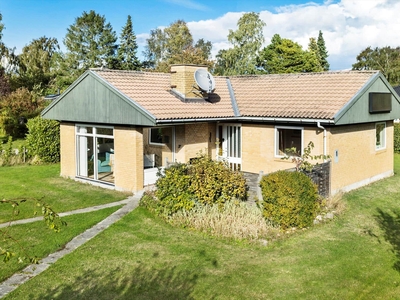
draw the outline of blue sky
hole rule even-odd
[[[226,38],[230,28],[235,30],[237,21],[243,12],[258,12],[267,25],[264,31],[267,46],[273,34],[277,33],[284,37],[298,42],[306,48],[310,37],[316,37],[319,30],[323,31],[328,50],[332,70],[351,68],[357,54],[367,46],[379,47],[389,45],[397,46],[394,41],[400,40],[397,31],[389,29],[398,27],[397,15],[392,11],[400,11],[400,1],[386,0],[316,0],[312,1],[300,0],[229,0],[225,1],[215,0],[116,0],[112,1],[96,0],[0,0],[0,9],[5,27],[3,34],[3,40],[7,47],[16,47],[18,52],[33,39],[44,36],[57,38],[61,46],[68,27],[85,11],[94,10],[105,17],[119,36],[128,15],[131,15],[135,32],[140,45],[139,54],[144,50],[145,41],[150,30],[162,26],[167,26],[180,18],[187,22],[195,40],[201,38],[212,41],[214,56],[219,49],[230,47]]]

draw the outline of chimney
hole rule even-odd
[[[205,69],[207,72],[207,66],[203,65],[180,65],[176,64],[171,66],[171,89],[175,91],[176,93],[181,95],[184,99],[202,99],[207,98],[207,93],[205,96],[198,88],[194,76],[195,71],[198,69]]]

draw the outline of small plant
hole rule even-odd
[[[262,201],[259,203],[263,210],[263,214],[266,219],[270,220],[275,224],[280,225],[282,229],[294,227],[304,228],[312,225],[319,207],[317,188],[307,176],[301,172],[295,172],[279,171],[263,177],[260,183],[262,194]]]
[[[314,147],[314,144],[311,140],[308,145],[303,150],[303,154],[299,156],[295,147],[284,150],[287,155],[281,159],[291,159],[292,161],[295,165],[296,171],[311,171],[314,165],[310,163],[309,160],[328,159],[330,158],[330,156],[321,154],[322,155],[311,155],[311,152]]]

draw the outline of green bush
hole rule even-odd
[[[28,133],[26,137],[26,141],[28,150],[30,156],[37,156],[40,162],[52,163],[59,162],[60,158],[60,131],[59,122],[52,120],[44,119],[39,116],[28,120],[27,126],[28,128]]]
[[[222,204],[231,199],[235,198],[241,200],[247,200],[247,187],[246,182],[241,173],[229,169],[225,163],[211,160],[208,156],[201,155],[187,164],[178,163],[169,167],[164,170],[164,174],[160,174],[156,184],[157,189],[155,195],[159,202],[159,208],[158,213],[166,215],[171,215],[180,210],[191,210],[196,204],[205,205]]]
[[[279,171],[263,177],[260,183],[262,198],[261,205],[264,217],[276,224],[281,226],[282,229],[293,227],[303,228],[312,225],[319,207],[317,188],[305,174],[298,172]]]
[[[400,153],[400,123],[394,123],[394,150],[396,153]]]

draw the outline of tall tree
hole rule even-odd
[[[48,38],[44,36],[37,39],[33,39],[30,44],[22,48],[22,53],[17,56],[17,71],[14,77],[13,75],[14,88],[25,87],[30,90],[39,89],[46,89],[53,77],[52,70],[52,62],[54,54],[58,51],[60,47],[56,38]]]
[[[127,21],[125,25],[122,29],[120,39],[120,43],[117,52],[117,64],[118,68],[125,70],[139,70],[141,65],[139,60],[137,56],[137,52],[138,44],[137,46],[136,36],[133,30],[132,20],[130,15],[128,15]]]
[[[317,56],[311,52],[303,50],[301,45],[289,39],[282,38],[277,33],[271,38],[271,44],[263,49],[259,57],[259,67],[263,69],[267,73],[271,74],[284,73],[313,72],[321,71],[321,69]]]
[[[262,45],[264,42],[263,29],[266,24],[259,18],[259,14],[252,12],[250,13],[246,13],[239,19],[237,24],[238,28],[236,31],[230,30],[229,29],[228,40],[233,47],[229,49],[222,49],[217,55],[217,60],[216,73],[223,75],[242,74],[253,74],[257,73],[257,58]]]
[[[320,54],[319,48],[317,42],[315,38],[311,37],[309,40],[308,51],[316,57],[318,62],[320,71],[323,71],[322,62],[322,60]]]
[[[88,68],[103,67],[111,67],[114,60],[116,46],[117,36],[110,23],[106,23],[105,17],[98,14],[92,10],[89,13],[83,12],[82,16],[75,19],[75,23],[68,28],[64,41],[65,46],[69,52],[67,54],[67,60],[70,62],[71,68],[78,68],[80,74]]]
[[[319,57],[320,63],[324,71],[328,71],[330,67],[330,65],[327,60],[328,56],[328,52],[325,45],[325,40],[324,40],[322,31],[320,29],[317,41],[318,49],[319,53]]]
[[[374,50],[370,46],[365,49],[361,51],[359,55],[356,58],[357,62],[352,65],[353,70],[377,70],[381,71],[391,85],[400,85],[400,47],[392,48],[388,46],[381,48],[376,47]]]
[[[146,60],[145,64],[147,68],[151,68],[163,72],[168,72],[170,64],[182,63],[205,64],[210,66],[212,63],[209,58],[211,51],[211,42],[201,39],[194,44],[192,35],[185,21],[181,20],[178,20],[165,29],[156,29],[151,31],[144,54],[147,60]]]

